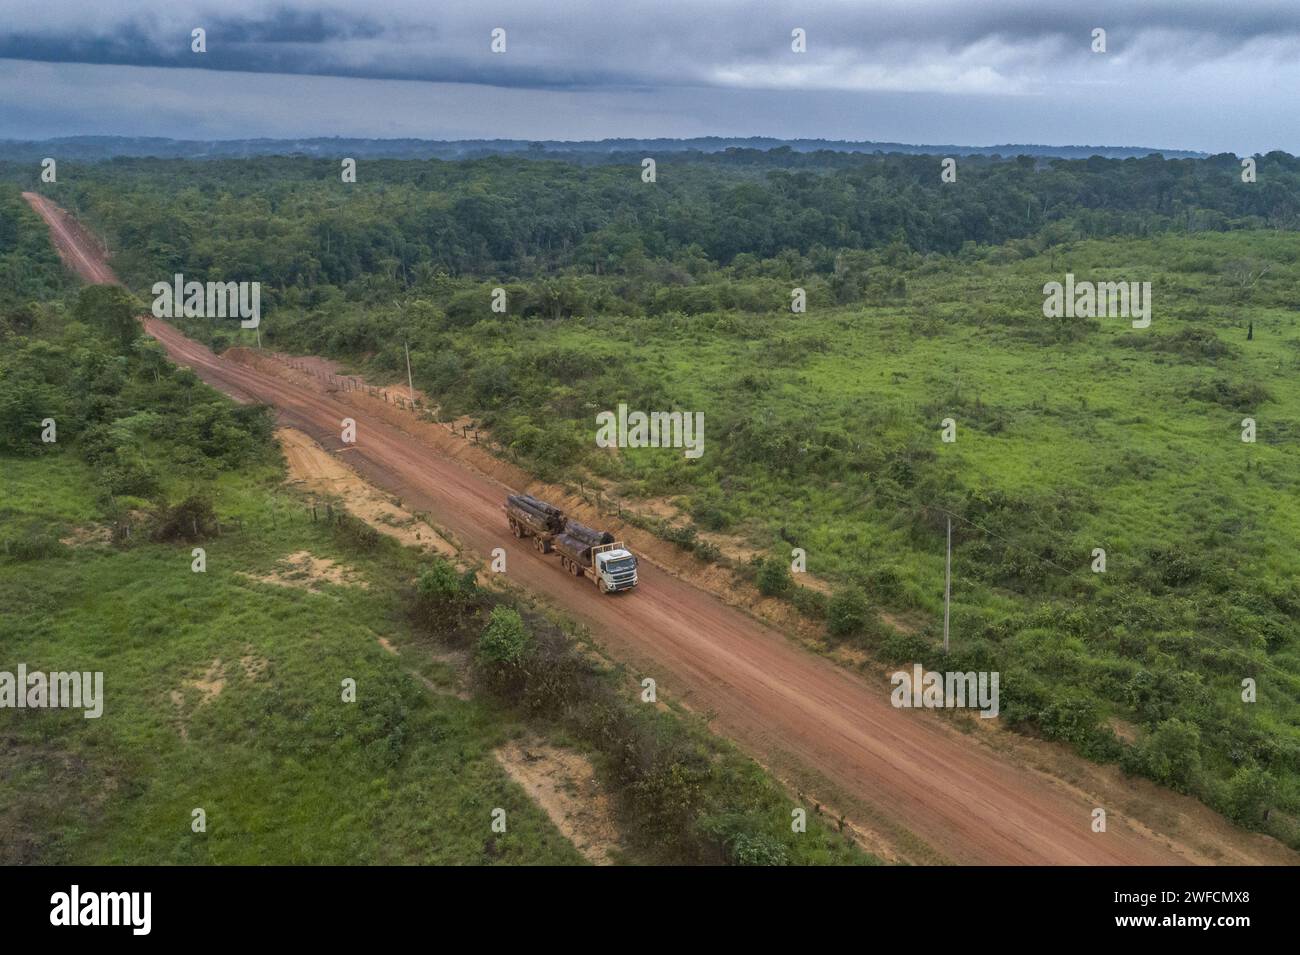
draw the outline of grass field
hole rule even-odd
[[[409,643],[403,622],[394,619],[396,594],[383,555],[366,555],[342,543],[325,523],[311,524],[295,501],[274,490],[278,477],[271,472],[224,477],[219,512],[232,530],[207,543],[207,573],[193,573],[188,544],[145,544],[125,549],[86,545],[38,561],[0,563],[0,591],[6,610],[5,655],[36,669],[103,670],[107,697],[103,717],[91,721],[72,711],[5,712],[6,777],[1,815],[6,862],[129,863],[575,863],[581,857],[498,766],[491,752],[521,727],[495,707],[426,690],[378,643],[378,635]],[[87,474],[67,455],[35,461],[5,460],[10,508],[71,532],[96,516]],[[356,570],[358,586],[322,584],[314,591],[259,581],[287,554],[305,550]],[[492,833],[490,815],[495,806],[507,809],[507,833]],[[357,681],[357,703],[340,702],[344,677]],[[195,807],[206,812],[207,832],[190,831]],[[430,663],[428,676],[450,689],[452,676]],[[213,696],[191,684],[219,682],[225,685]]]

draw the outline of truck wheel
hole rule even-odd
[[[598,578],[598,588],[601,594],[605,594],[609,591],[603,578]]]
[[[571,574],[575,576],[581,576],[581,566],[574,561],[569,560],[569,566],[568,568]]]
[[[511,523],[511,529],[513,536],[517,539],[522,538],[523,535],[520,526],[512,520]]]
[[[544,541],[539,537],[534,537],[533,541],[535,549],[540,553],[544,553]]]

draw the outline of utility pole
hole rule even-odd
[[[949,650],[950,593],[951,577],[951,516],[947,518],[947,546],[945,576],[944,630],[944,654],[947,655]]]
[[[408,386],[411,401],[414,402],[415,398],[414,394],[409,355],[409,343],[404,341],[404,347],[406,359],[406,363],[408,374]]]

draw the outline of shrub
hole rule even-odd
[[[197,542],[213,535],[216,531],[217,520],[211,501],[201,496],[192,496],[172,507],[162,506],[156,513],[156,524],[151,536],[156,541],[163,542],[174,541]]]
[[[1267,388],[1255,381],[1244,381],[1234,382],[1223,379],[1216,379],[1207,383],[1202,383],[1190,389],[1187,393],[1188,397],[1218,405],[1231,411],[1243,411],[1255,408],[1261,404],[1272,400],[1272,394]]]
[[[935,650],[924,637],[917,634],[892,630],[885,635],[878,648],[877,652],[881,659],[892,664],[915,662],[927,659]],[[959,669],[954,666],[950,669]]]
[[[1186,792],[1200,772],[1200,731],[1197,725],[1175,718],[1161,722],[1143,746],[1143,767],[1149,778]]]
[[[790,592],[793,582],[790,571],[785,561],[777,556],[770,556],[761,564],[758,575],[758,588],[766,596],[783,596]]]
[[[735,865],[752,866],[780,866],[789,864],[788,850],[781,841],[764,830],[768,821],[758,814],[752,813],[731,813],[702,820],[699,827],[702,834],[715,840],[721,847],[724,859]]]
[[[528,677],[522,700],[523,705],[532,712],[559,717],[572,710],[589,705],[599,692],[598,675],[591,661],[578,653],[563,633],[545,631],[540,635],[534,635],[535,647],[528,664]]]
[[[815,618],[823,618],[827,616],[828,610],[828,598],[820,592],[804,586],[792,586],[791,599],[797,609],[802,613]]]
[[[1251,828],[1258,828],[1266,817],[1271,802],[1276,798],[1277,788],[1276,780],[1266,771],[1257,767],[1243,767],[1236,772],[1228,783],[1227,813],[1234,821]]]
[[[778,841],[762,833],[753,833],[739,832],[733,839],[729,847],[731,858],[734,864],[745,866],[781,866],[789,864],[785,847]]]
[[[718,562],[722,557],[722,553],[719,547],[711,542],[703,539],[697,539],[694,549],[694,552],[697,557],[704,561],[712,563]]]
[[[1039,723],[1044,733],[1048,738],[1072,743],[1079,745],[1086,743],[1096,731],[1099,718],[1098,704],[1094,699],[1054,699],[1039,713]]]
[[[903,582],[896,568],[889,566],[883,566],[872,571],[869,578],[869,588],[873,594],[885,601],[898,601],[904,593]]]
[[[499,605],[491,611],[489,622],[479,637],[476,656],[486,675],[501,689],[510,688],[524,676],[523,667],[533,647],[533,641],[518,611],[504,605]]]
[[[137,458],[131,457],[105,467],[99,473],[98,478],[110,497],[147,497],[159,491],[159,482],[152,469]]]
[[[730,517],[723,509],[721,496],[716,494],[703,494],[694,502],[690,510],[691,516],[694,522],[708,530],[715,531],[722,531],[727,529],[731,523]]]
[[[698,532],[693,525],[687,524],[678,526],[664,523],[661,535],[665,540],[687,551],[692,551],[696,546]]]
[[[635,737],[635,759],[630,790],[636,803],[638,820],[646,833],[662,839],[689,829],[703,802],[705,785],[711,775],[711,766],[707,756],[678,734],[653,723]]]
[[[472,568],[460,574],[448,561],[436,560],[420,576],[415,586],[414,615],[418,623],[428,631],[443,632],[459,624],[467,610],[478,600],[478,589]]]
[[[844,637],[861,633],[866,628],[869,608],[865,597],[861,591],[855,588],[845,588],[836,591],[830,599],[828,607],[828,624],[830,632],[835,636]]]

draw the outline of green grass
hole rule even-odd
[[[582,861],[574,848],[498,766],[490,752],[521,727],[496,707],[429,692],[376,643],[377,634],[410,640],[396,612],[397,593],[381,567],[404,558],[386,546],[371,556],[340,545],[335,532],[294,512],[264,473],[224,477],[218,513],[244,518],[244,528],[207,542],[207,573],[192,573],[188,544],[142,544],[126,549],[76,548],[66,556],[35,561],[0,561],[0,601],[6,609],[2,641],[5,668],[102,670],[105,675],[105,714],[95,721],[70,711],[6,710],[1,713],[0,839],[8,863],[424,863],[570,864]],[[86,473],[68,456],[4,460],[9,508],[69,528],[97,516]],[[370,589],[325,585],[318,594],[248,579],[271,570],[277,559],[300,549],[338,561],[364,574]],[[185,689],[188,739],[183,741],[171,692],[202,676],[216,658],[225,663],[225,689],[209,703],[198,705],[198,691]],[[495,806],[507,809],[507,833],[492,834],[490,813]],[[265,662],[266,672],[250,680],[240,662],[244,656]],[[357,703],[342,703],[340,681],[357,680]],[[191,812],[205,809],[207,832],[191,832]]]
[[[383,538],[370,547],[326,522],[313,523],[273,462],[223,474],[199,486],[214,494],[224,534],[204,542],[206,572],[193,572],[191,544],[148,543],[139,530],[134,544],[73,546],[37,559],[0,559],[0,600],[7,609],[0,644],[5,669],[103,671],[105,710],[98,720],[67,710],[0,710],[0,861],[52,864],[577,864],[582,856],[496,763],[491,751],[520,733],[538,734],[589,754],[615,799],[628,840],[625,862],[677,862],[707,845],[749,861],[777,858],[792,864],[855,864],[875,861],[816,819],[802,836],[789,833],[791,799],[762,769],[687,715],[640,714],[706,765],[689,844],[684,832],[643,838],[630,792],[623,788],[609,759],[561,722],[538,717],[491,695],[456,698],[457,673],[431,656],[439,644],[409,626],[404,587],[420,570],[420,556]],[[49,535],[62,536],[102,518],[91,471],[68,454],[4,460],[10,530],[40,526]],[[368,584],[367,588],[324,583],[310,591],[262,581],[286,555],[301,551],[337,562]],[[223,688],[208,700],[194,682],[210,678],[217,660]],[[169,472],[168,492],[195,491],[195,482]],[[491,812],[506,809],[507,833],[491,833]],[[357,703],[341,702],[343,679],[356,680]],[[191,831],[194,809],[205,811],[206,832]],[[381,635],[402,650],[396,659],[377,644]],[[429,691],[413,673],[448,692]]]

